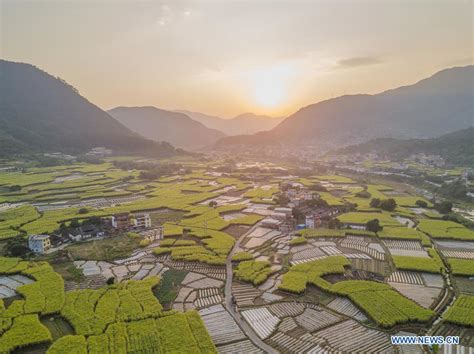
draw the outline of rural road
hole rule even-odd
[[[240,244],[241,241],[257,227],[257,225],[252,226],[246,233],[239,237],[235,243],[234,246],[228,256],[226,262],[226,272],[225,295],[225,305],[227,309],[232,316],[248,338],[258,347],[266,353],[278,353],[272,347],[263,342],[253,330],[235,309],[234,305],[232,302],[232,288],[233,274],[232,263],[231,259],[236,249]]]

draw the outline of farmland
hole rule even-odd
[[[150,278],[145,281],[132,281],[96,290],[78,290],[65,293],[62,278],[46,263],[31,263],[12,258],[0,258],[0,274],[23,274],[33,277],[35,282],[16,288],[23,296],[25,300],[15,300],[6,310],[0,301],[1,335],[0,348],[2,352],[7,352],[19,347],[41,343],[50,343],[52,339],[51,332],[39,322],[39,315],[60,312],[72,325],[76,334],[63,337],[54,343],[49,350],[51,353],[67,351],[78,346],[93,352],[98,350],[97,345],[101,345],[99,351],[121,351],[145,349],[150,350],[159,350],[165,346],[179,351],[189,347],[196,352],[211,352],[216,351],[197,313],[191,311],[185,315],[173,312],[163,312],[161,305],[153,295],[151,288],[158,284],[158,278]],[[161,339],[151,343],[148,336],[153,333]],[[142,332],[152,324],[152,329]]]
[[[6,252],[17,251],[19,242],[36,233],[49,234],[64,241],[44,255],[23,254],[22,258],[0,258],[0,292],[1,304],[0,337],[4,351],[40,347],[52,354],[78,350],[84,352],[257,352],[269,346],[277,351],[319,350],[323,340],[328,351],[358,350],[354,343],[342,344],[336,338],[355,334],[374,342],[363,346],[367,351],[392,349],[387,333],[408,328],[419,334],[442,315],[441,306],[448,277],[454,285],[454,293],[472,294],[472,249],[468,228],[457,222],[427,217],[435,211],[429,202],[421,212],[415,209],[423,198],[388,185],[335,174],[317,173],[300,177],[282,172],[217,172],[220,161],[199,162],[184,157],[181,169],[159,177],[149,177],[137,168],[122,169],[113,161],[95,165],[80,163],[49,168],[28,168],[23,172],[0,172],[14,175],[20,187],[14,187],[14,178],[1,179],[0,196],[5,203],[0,209],[0,241]],[[150,213],[152,228],[163,226],[163,239],[147,239],[142,229],[116,230],[110,227],[111,215],[123,213]],[[92,221],[106,233],[81,242],[68,241],[68,234]],[[456,308],[466,308],[464,300],[444,314],[440,325],[467,325]],[[393,198],[397,204],[391,212],[371,205],[372,198]],[[316,211],[324,216],[314,228],[305,227],[305,216]],[[367,221],[379,219],[380,229],[376,232],[366,230]],[[35,336],[24,336],[26,328],[35,328]],[[56,321],[69,324],[64,328],[56,328]]]

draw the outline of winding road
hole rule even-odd
[[[226,262],[226,272],[225,295],[225,305],[228,311],[237,323],[241,328],[247,337],[258,347],[266,353],[278,353],[275,349],[263,342],[253,330],[241,316],[236,310],[234,305],[232,301],[232,286],[233,276],[232,261],[231,259],[233,255],[243,239],[255,229],[257,225],[252,226],[246,233],[240,236],[235,243],[234,246],[228,256]]]

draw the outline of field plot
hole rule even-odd
[[[409,270],[425,272],[437,273],[441,273],[444,269],[444,265],[436,250],[433,248],[428,249],[428,253],[430,257],[421,257],[401,256],[395,255],[392,257],[394,262],[397,269],[404,270]]]
[[[181,282],[181,287],[176,298],[174,299],[173,308],[182,311],[197,308],[207,307],[222,302],[222,297],[220,293],[220,289],[223,285],[222,281],[206,277],[207,276],[189,271]]]
[[[101,261],[74,261],[75,266],[82,271],[85,276],[101,275],[105,279],[114,278],[118,281],[127,280],[127,279],[140,280],[148,277],[162,274],[162,273],[168,269],[159,263],[144,263],[138,262],[128,265],[124,264],[118,265],[112,263]]]
[[[429,255],[425,249],[424,249],[419,241],[405,240],[392,240],[386,239],[382,240],[389,250],[390,253],[394,256],[421,257],[419,258],[429,258]]]
[[[472,259],[464,259],[448,258],[448,262],[452,270],[453,275],[472,276],[474,275],[474,260]]]
[[[165,255],[165,256],[158,257],[158,261],[163,263],[167,267],[176,269],[181,270],[186,270],[198,273],[204,274],[209,277],[221,280],[224,280],[226,276],[225,267],[218,265],[212,265],[204,264],[199,262],[195,262],[175,261],[170,259],[170,257]]]
[[[238,307],[253,306],[255,298],[261,295],[261,292],[252,286],[247,284],[242,284],[234,282],[232,285],[232,293],[235,299],[236,303]]]
[[[333,314],[325,310],[318,306],[314,306],[313,308],[306,308],[303,313],[299,315],[294,318],[297,324],[303,328],[308,332],[313,332],[329,326],[342,320],[342,317]]]
[[[215,352],[215,348],[196,312],[190,312],[185,314],[171,313],[163,313],[161,305],[150,290],[159,282],[157,278],[151,277],[143,281],[129,281],[96,290],[80,290],[65,292],[63,279],[45,262],[26,262],[13,258],[0,258],[0,273],[7,275],[16,281],[23,280],[18,274],[35,280],[17,287],[16,291],[22,295],[23,299],[14,301],[5,309],[0,298],[0,334],[0,352],[9,352],[18,347],[41,343],[50,343],[52,339],[50,332],[39,322],[38,315],[60,313],[74,328],[76,335],[64,336],[53,344],[50,351],[61,353],[70,352],[71,346],[80,351],[119,352],[143,350],[152,351],[167,349],[176,351],[191,350],[197,352]],[[158,339],[150,342],[150,336]]]
[[[386,226],[400,226],[399,222],[395,219],[388,213],[384,212],[351,212],[339,215],[337,218],[340,222],[348,224],[352,224],[365,225],[369,221],[374,219],[378,219],[381,225],[385,227]]]
[[[424,285],[423,279],[422,277],[422,273],[406,271],[394,271],[387,280],[390,283],[401,283],[417,285]]]
[[[244,341],[240,341],[229,344],[218,346],[217,350],[218,350],[219,353],[224,354],[247,353],[259,354],[264,352],[257,347],[249,340],[242,340]]]
[[[383,239],[398,239],[415,240],[419,240],[425,245],[430,245],[430,241],[428,237],[422,232],[416,229],[402,226],[385,226],[382,230],[377,233],[377,236]]]
[[[474,296],[460,295],[456,300],[452,306],[445,314],[444,319],[449,322],[461,325],[470,326],[474,326]]]
[[[371,257],[378,260],[385,260],[385,252],[383,248],[379,244],[372,242],[364,237],[357,236],[353,236],[349,235],[343,240],[339,244],[341,247],[354,249],[358,250],[367,254]]]
[[[268,342],[275,348],[281,352],[286,353],[312,353],[314,348],[319,348],[318,344],[323,343],[323,341],[308,334],[296,338],[281,332],[279,332],[269,338]]]
[[[317,332],[312,335],[321,339],[322,339],[327,346],[317,348],[320,350],[332,348],[330,349],[334,351],[348,353],[358,352],[367,353],[394,353],[395,351],[391,344],[390,339],[386,333],[367,328],[352,320],[347,320],[343,322]],[[347,340],[347,338],[351,338],[354,340]]]
[[[439,287],[428,287],[423,285],[423,282],[419,283],[413,283],[416,281],[418,281],[417,277],[412,275],[398,276],[401,272],[396,272],[387,280],[389,284],[403,295],[408,298],[414,301],[425,308],[429,308],[439,297],[442,289]],[[396,281],[393,282],[389,280],[394,276],[395,273],[398,273],[396,277],[405,278],[409,281],[413,281],[412,284],[408,282]],[[421,276],[417,274],[420,280],[422,280]],[[405,274],[410,272],[403,272]]]
[[[421,219],[418,225],[418,227],[421,231],[425,232],[434,238],[439,239],[450,239],[472,241],[474,240],[474,231],[468,229],[462,225],[454,222],[453,221],[439,220]]]
[[[423,322],[429,320],[433,315],[433,311],[424,309],[414,302],[402,296],[387,284],[377,282],[360,280],[350,280],[342,281],[332,284],[321,277],[328,274],[340,274],[344,273],[344,266],[350,265],[345,257],[337,256],[328,258],[294,266],[283,277],[282,283],[279,288],[282,290],[299,293],[303,292],[306,288],[307,284],[312,284],[329,292],[346,296],[350,299],[362,309],[378,324],[384,327],[389,327],[401,322],[416,321]]]
[[[367,318],[349,299],[342,297],[338,297],[328,304],[327,307],[337,312],[362,322],[367,320]]]
[[[198,311],[214,343],[218,346],[227,343],[245,340],[246,337],[240,328],[232,317],[222,305],[214,305],[214,306]]]
[[[446,258],[450,258],[469,259],[474,260],[474,242],[464,241],[436,241],[437,246],[440,251]]]
[[[28,284],[35,282],[30,278],[20,274],[16,274],[14,275],[4,276],[0,276],[0,298],[5,298],[13,296],[16,294],[15,289],[20,286]]]
[[[255,308],[249,310],[241,311],[241,313],[244,318],[260,338],[265,339],[267,338],[275,331],[276,327],[280,320],[275,316],[265,307]]]

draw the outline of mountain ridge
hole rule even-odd
[[[246,133],[254,133],[271,129],[281,122],[284,119],[280,117],[271,117],[264,115],[259,115],[249,112],[243,113],[231,118],[227,119],[216,116],[206,114],[187,110],[175,110],[178,112],[183,113],[195,120],[200,122],[209,128],[220,130],[226,134],[231,136]]]
[[[474,166],[474,131],[474,126],[469,128],[460,130],[429,139],[404,139],[378,138],[362,144],[354,145],[337,150],[329,153],[329,155],[346,154],[351,154],[358,153],[363,154],[375,152],[380,155],[399,159],[408,157],[414,154],[423,153],[441,156],[450,163],[462,165],[467,165]]]
[[[121,124],[104,111],[79,94],[78,90],[63,80],[55,77],[31,64],[0,60],[0,156],[8,156],[12,154],[52,152],[58,151],[75,154],[83,153],[95,147],[102,146],[124,153],[162,155],[174,155],[177,151],[168,143],[159,143],[144,139]]]
[[[216,149],[242,145],[308,144],[315,141],[320,145],[330,149],[341,145],[349,145],[363,142],[378,137],[411,138],[431,137],[472,126],[474,111],[474,65],[445,69],[415,83],[384,91],[374,95],[364,94],[345,95],[311,104],[301,108],[268,132],[224,138],[217,142]]]
[[[119,106],[107,111],[108,113],[118,121],[130,129],[146,138],[156,141],[166,141],[178,147],[190,149],[201,148],[212,144],[220,138],[226,135],[218,130],[209,128],[199,122],[180,112],[170,111],[151,106],[139,106],[131,107]]]

